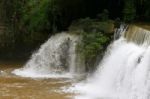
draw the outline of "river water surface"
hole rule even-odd
[[[70,79],[66,78],[55,78],[41,79],[25,78],[16,76],[10,72],[13,71],[15,69],[20,67],[22,65],[14,64],[6,64],[2,63],[4,64],[0,64],[0,71],[1,69],[0,76],[0,99],[71,99],[71,98],[73,94],[69,93],[66,93],[63,91],[64,87],[67,87],[71,85],[72,81]]]

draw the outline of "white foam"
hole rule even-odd
[[[37,78],[37,77],[42,78],[52,78],[59,77],[69,78],[73,76],[75,74],[76,70],[82,70],[80,69],[75,69],[78,68],[76,64],[77,63],[76,59],[76,46],[79,41],[79,36],[75,35],[71,35],[67,33],[60,33],[53,36],[46,42],[42,45],[41,46],[38,51],[33,54],[31,58],[25,65],[23,68],[14,70],[12,73],[16,74],[16,75],[24,77],[28,77]]]
[[[45,74],[41,73],[40,75],[40,73],[36,73],[29,70],[23,70],[17,69],[12,72],[12,73],[18,76],[24,77],[37,78],[73,78],[73,76],[69,73],[54,73],[56,72],[52,73],[52,72]]]
[[[148,48],[140,46],[137,45],[132,43],[128,43],[124,40],[122,38],[114,42],[109,53],[106,54],[102,62],[99,64],[98,69],[91,78],[88,79],[86,83],[77,84],[74,88],[77,92],[81,94],[81,95],[75,97],[75,99],[150,99],[150,51],[150,47]]]

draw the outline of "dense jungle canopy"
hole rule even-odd
[[[20,55],[20,57],[26,52],[30,52],[37,47],[53,34],[60,31],[66,31],[72,22],[78,19],[85,18],[89,17],[89,18],[98,20],[105,21],[109,19],[118,21],[131,22],[149,22],[150,20],[150,0],[1,0],[0,3],[0,26],[5,33],[1,33],[0,47],[0,51],[1,55],[5,52],[7,51],[8,52],[8,56],[12,56],[12,52]]]

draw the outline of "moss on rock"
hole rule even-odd
[[[94,20],[87,18],[85,19],[81,19],[77,21],[73,22],[73,23],[69,28],[70,33],[74,33],[80,35],[81,35],[82,39],[81,43],[77,45],[77,52],[84,61],[86,68],[87,71],[91,71],[95,69],[96,67],[96,60],[103,56],[105,50],[112,39],[112,34],[114,30],[114,22],[109,20],[107,21],[102,21]]]

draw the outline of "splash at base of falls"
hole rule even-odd
[[[122,39],[118,40],[119,41],[114,42],[111,48],[111,51],[105,56],[98,69],[92,77],[87,80],[87,82],[82,84],[76,85],[75,90],[81,94],[81,95],[76,97],[75,99],[124,99],[149,99],[150,97],[150,71],[149,73],[150,67],[150,61],[149,63],[150,57],[150,47],[146,48],[146,47],[137,46],[137,45],[132,43],[128,43]]]
[[[72,78],[73,77],[70,73],[64,72],[65,73],[60,72],[62,73],[57,73],[49,71],[51,72],[46,74],[44,72],[43,74],[41,73],[39,74],[38,72],[34,72],[30,70],[26,69],[27,70],[23,69],[17,69],[12,72],[12,73],[19,76],[25,77],[38,78]]]
[[[75,99],[150,99],[150,52],[149,39],[147,39],[150,35],[150,31],[142,30],[141,28],[139,29],[138,30],[136,26],[135,31],[135,32],[132,33],[137,36],[135,36],[131,37],[129,41],[129,37],[125,38],[123,37],[124,35],[120,38],[112,43],[108,49],[108,50],[102,61],[100,63],[97,70],[94,74],[85,81],[76,85],[72,88],[69,90],[72,90],[81,95],[76,96]],[[126,33],[125,36],[127,35]]]
[[[71,85],[73,81],[71,79],[61,78],[50,78],[46,79],[40,78],[36,79],[38,78],[30,79],[32,78],[21,77],[14,75],[12,75],[11,71],[15,69],[20,67],[23,64],[19,62],[12,63],[4,62],[2,63],[1,61],[0,65],[0,69],[3,71],[1,75],[0,73],[0,99],[71,99],[69,98],[73,96],[73,93],[64,93],[62,88],[65,87],[70,86],[70,83]]]
[[[53,36],[45,43],[41,46],[41,47],[37,52],[33,54],[31,58],[23,68],[14,70],[13,73],[20,76],[27,77],[42,77],[46,78],[61,77],[69,78],[73,76],[76,72],[81,72],[79,71],[75,71],[78,70],[84,71],[84,69],[77,69],[78,67],[76,63],[77,63],[76,45],[80,42],[80,37],[76,35],[65,33],[60,33]]]

